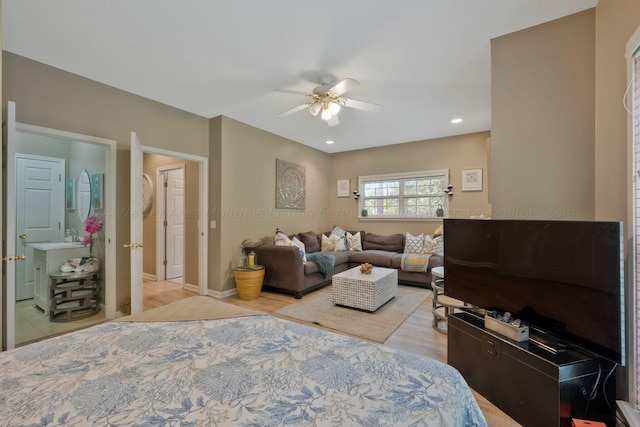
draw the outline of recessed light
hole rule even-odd
[[[456,124],[460,123],[464,120],[461,118],[456,118],[451,120],[451,123]]]
[[[334,141],[332,140],[328,140],[327,139],[326,144],[334,144]]]

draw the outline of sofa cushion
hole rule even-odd
[[[422,233],[417,236],[413,236],[411,233],[407,232],[405,236],[405,240],[404,253],[407,254],[422,254],[424,249],[425,243],[425,237]]]
[[[350,260],[350,252],[346,251],[342,251],[338,252],[336,251],[331,253],[334,256],[335,260],[335,265],[338,265],[348,263]]]
[[[318,241],[318,237],[316,233],[312,231],[297,234],[299,239],[305,245],[305,249],[307,253],[311,253],[320,251],[320,246]]]
[[[360,264],[365,263],[369,263],[375,266],[386,267],[391,267],[391,261],[393,257],[396,253],[387,251],[379,250],[367,250],[362,252],[355,252],[353,251],[349,252],[349,259],[350,263]]]
[[[404,245],[404,235],[400,233],[388,235],[381,235],[370,233],[366,233],[363,240],[363,250],[377,250],[402,253]]]

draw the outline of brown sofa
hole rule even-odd
[[[401,266],[402,255],[404,250],[404,235],[399,233],[390,235],[378,235],[361,231],[362,251],[337,251],[327,252],[335,258],[335,264],[332,271],[324,275],[320,272],[316,263],[309,260],[304,264],[299,248],[292,246],[279,246],[268,244],[245,248],[245,252],[252,250],[256,253],[259,265],[265,265],[265,274],[263,288],[270,289],[293,294],[296,298],[300,298],[305,294],[314,290],[330,284],[333,275],[368,262],[374,266],[398,269],[398,283],[430,288],[431,278],[431,268],[443,265],[443,257],[438,255],[432,255],[429,260],[427,272],[418,272],[402,271]],[[307,253],[315,253],[320,251],[321,245],[321,234],[306,232],[290,236],[298,237],[305,245]]]

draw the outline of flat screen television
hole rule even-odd
[[[621,222],[525,220],[444,219],[444,246],[445,294],[482,308],[509,311],[514,317],[559,339],[564,343],[575,344],[597,355],[621,364],[625,364],[624,326],[623,231]]]

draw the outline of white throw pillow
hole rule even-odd
[[[425,238],[422,232],[419,236],[414,236],[407,232],[405,236],[405,240],[404,253],[407,254],[419,254],[423,253],[425,244]]]
[[[331,234],[332,235],[336,236],[343,240],[343,242],[340,242],[336,244],[336,248],[335,249],[336,251],[340,251],[349,250],[349,243],[347,239],[347,232],[343,229],[338,226],[334,225]]]
[[[362,247],[361,238],[360,232],[358,232],[353,235],[351,233],[347,232],[347,240],[349,244],[349,250],[354,251],[363,251]]]
[[[275,245],[278,246],[291,246],[292,244],[291,240],[289,238],[283,231],[278,228],[276,229],[275,240]]]
[[[443,236],[441,235],[433,239],[430,235],[425,236],[424,247],[423,253],[426,254],[439,255],[444,256],[444,243]]]
[[[300,251],[302,258],[303,265],[305,262],[306,264],[306,258],[305,247],[304,243],[294,236],[291,240],[293,246],[297,246]]]
[[[338,237],[337,235],[333,234],[329,237],[335,239],[335,245],[334,250],[337,251],[345,251],[349,250],[349,246],[346,235],[342,237]]]
[[[328,237],[327,236],[323,234],[321,237],[321,252],[330,252],[335,250],[336,243],[340,238],[332,234]]]

